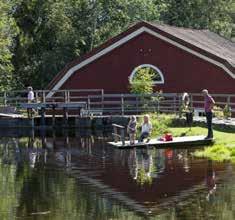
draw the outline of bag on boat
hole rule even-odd
[[[159,138],[158,140],[161,141],[167,141],[165,142],[169,141],[172,141],[173,139],[173,135],[169,133],[166,133],[164,136]]]
[[[168,133],[167,134],[166,133],[164,137],[165,141],[172,141],[173,139],[173,138],[172,134]]]

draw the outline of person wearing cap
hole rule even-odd
[[[207,122],[208,134],[206,138],[207,139],[213,138],[212,122],[213,114],[212,112],[214,104],[215,104],[215,102],[211,95],[209,93],[207,89],[203,89],[205,90],[202,90],[202,92],[204,96],[204,106],[206,117]]]

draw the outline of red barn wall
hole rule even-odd
[[[142,64],[151,64],[159,68],[164,75],[165,83],[161,85],[157,85],[155,89],[158,90],[162,89],[164,93],[178,93],[186,91],[188,92],[195,93],[201,92],[202,88],[207,88],[212,93],[235,93],[235,80],[231,77],[221,68],[162,40],[159,39],[147,33],[144,33],[117,48],[74,73],[64,84],[61,88],[66,89],[104,89],[106,93],[125,93],[129,92],[129,83],[128,78],[135,67],[136,67]]]

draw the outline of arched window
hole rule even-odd
[[[149,64],[145,64],[141,65],[135,68],[132,72],[129,78],[130,84],[134,78],[135,80],[135,76],[136,78],[140,72],[140,70],[144,70],[143,69],[153,75],[153,82],[154,80],[153,84],[164,84],[164,78],[162,73],[160,69],[153,65]]]

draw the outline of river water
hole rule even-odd
[[[117,219],[154,219],[163,220],[220,219],[229,220],[235,219],[235,166],[229,163],[221,163],[193,157],[192,152],[196,149],[155,149],[157,148],[122,150],[115,149],[107,144],[108,138],[102,136],[80,135],[65,136],[50,135],[22,137],[0,137],[0,220],[26,219],[31,220],[69,220],[90,219],[94,220]]]

